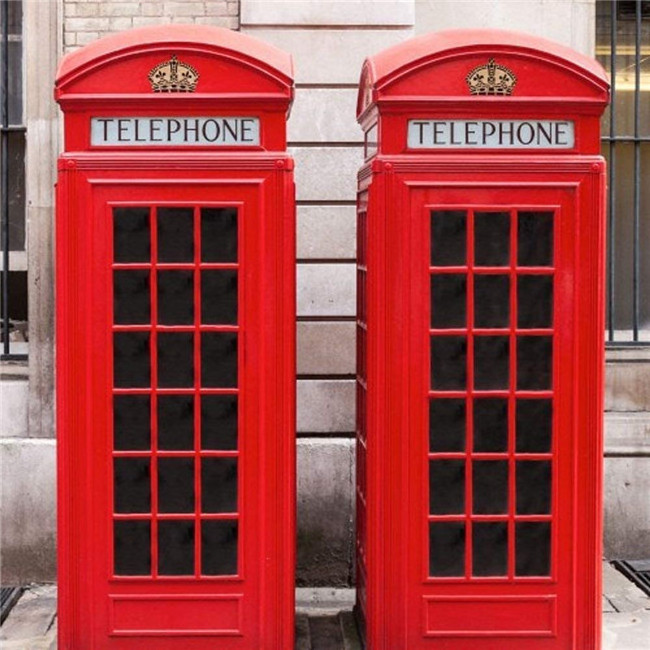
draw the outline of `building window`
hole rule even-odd
[[[603,119],[603,153],[607,159],[609,171],[607,285],[607,339],[610,344],[650,344],[650,217],[650,184],[647,180],[650,169],[650,0],[597,0],[596,45],[597,57],[610,74],[612,86],[612,102]]]
[[[27,347],[27,270],[25,216],[25,135],[23,97],[23,44],[22,39],[23,17],[23,3],[19,0],[0,1],[0,221],[1,247],[0,266],[2,276],[0,286],[0,359],[26,359]]]

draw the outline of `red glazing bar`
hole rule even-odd
[[[515,520],[514,522],[516,493],[515,472],[516,427],[517,365],[516,349],[518,316],[517,307],[517,257],[518,253],[517,244],[518,222],[517,211],[513,208],[510,212],[510,323],[509,340],[510,347],[509,368],[509,380],[510,388],[508,398],[508,531],[508,576],[510,580],[514,579],[515,563]]]
[[[150,338],[151,372],[151,451],[152,455],[151,466],[151,501],[152,515],[151,526],[152,558],[152,577],[158,577],[158,528],[157,524],[158,496],[158,476],[157,457],[158,435],[157,398],[157,281],[158,240],[157,235],[157,208],[153,206],[150,210],[151,269],[150,285],[151,305],[151,334]]]
[[[201,395],[200,391],[201,381],[201,274],[200,266],[201,258],[201,229],[200,208],[195,205],[193,217],[194,237],[194,335],[194,427],[195,469],[194,477],[195,485],[195,523],[194,540],[195,562],[195,577],[200,579],[201,573],[201,462]]]
[[[466,517],[465,524],[466,528],[465,537],[466,548],[465,577],[470,580],[473,572],[472,565],[473,558],[472,551],[473,533],[471,519],[473,508],[473,484],[471,452],[473,448],[473,402],[470,392],[474,386],[474,245],[474,210],[467,210],[466,234],[467,238],[467,315],[467,337],[466,341],[467,357],[467,366],[466,387],[468,391],[466,411],[466,460],[465,467],[466,477],[465,513]]]

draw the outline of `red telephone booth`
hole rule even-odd
[[[599,118],[608,100],[608,81],[599,64],[560,45],[521,34],[478,29],[424,35],[366,59],[361,78],[357,116],[366,134],[366,162],[359,172],[358,215],[358,417],[357,542],[358,609],[368,649],[593,650],[600,647],[601,477],[603,386],[605,195],[604,161],[599,154]]]
[[[286,121],[292,98],[292,62],[287,54],[247,36],[221,28],[171,25],[134,30],[102,39],[65,57],[59,69],[55,94],[65,116],[65,151],[60,158],[57,197],[57,352],[59,464],[59,621],[61,650],[107,649],[288,649],[293,647],[295,494],[294,445],[294,203],[293,162],[286,152]]]

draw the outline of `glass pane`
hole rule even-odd
[[[158,458],[158,508],[161,513],[184,513],[193,512],[195,508],[194,487],[194,458]]]
[[[474,340],[474,388],[480,390],[486,390],[507,389],[509,385],[509,338],[505,336],[477,336]]]
[[[507,400],[502,398],[482,398],[474,400],[473,408],[474,418],[474,451],[487,453],[494,452],[506,452],[508,448],[508,407]]]
[[[114,385],[119,388],[146,387],[150,386],[150,336],[148,332],[117,332],[113,334],[114,340]]]
[[[150,247],[149,208],[113,208],[114,225],[114,262],[119,263],[150,263]]]
[[[467,326],[466,319],[466,300],[467,280],[465,275],[431,275],[431,328],[463,328]]]
[[[238,425],[238,403],[236,395],[202,395],[201,400],[201,447],[205,450],[236,450],[238,445],[237,437]]]
[[[159,271],[157,280],[158,288],[158,323],[165,325],[191,325],[194,321],[194,294],[193,271],[183,271]]]
[[[466,337],[452,336],[439,336],[431,338],[431,385],[433,389],[444,390],[464,389],[466,385],[466,366],[467,344]]]
[[[202,513],[232,513],[237,512],[237,458],[203,458],[201,467]]]
[[[553,262],[553,212],[527,212],[523,211],[518,213],[518,266],[552,266]]]
[[[201,362],[202,386],[207,387],[237,387],[237,333],[208,332],[202,334]]]
[[[549,514],[551,507],[551,461],[516,461],[516,514]]]
[[[158,521],[158,572],[162,575],[192,575],[194,571],[194,549],[195,527],[193,521],[163,521]]]
[[[429,403],[429,448],[431,452],[461,452],[465,450],[466,404],[464,399],[432,399]]]
[[[237,307],[238,289],[237,272],[228,270],[204,270],[201,274],[201,320],[203,324],[211,324],[232,325],[237,324]]]
[[[553,298],[553,277],[546,275],[521,275],[517,277],[518,328],[552,328]]]
[[[429,480],[430,514],[457,514],[465,512],[465,460],[436,460],[429,463]]]
[[[113,420],[114,450],[148,450],[150,446],[150,397],[146,395],[114,395],[113,400]]]
[[[466,249],[467,227],[466,211],[442,210],[431,212],[431,266],[464,266],[466,262]]]
[[[114,513],[148,513],[151,509],[150,458],[114,458]]]
[[[504,328],[510,325],[510,278],[505,275],[474,275],[474,326],[478,328]]]
[[[160,332],[158,336],[158,387],[192,387],[194,383],[194,361],[193,334],[184,332],[180,333]]]
[[[552,399],[518,399],[516,403],[516,452],[521,453],[551,453],[552,433]]]
[[[7,196],[9,204],[8,208],[9,222],[9,250],[23,251],[26,249],[25,198],[25,154],[26,140],[24,132],[16,131],[7,133],[8,147],[8,162],[7,166],[8,176],[8,185]]]
[[[508,508],[508,461],[474,461],[473,466],[473,513],[478,514],[502,514],[507,512]]]
[[[123,271],[117,269],[114,273],[114,290],[113,294],[114,320],[115,324],[148,324],[150,320],[150,300],[149,271],[143,270]]]
[[[551,539],[549,522],[516,522],[515,559],[515,575],[520,576],[548,576],[550,572],[550,557]]]
[[[158,395],[158,448],[164,450],[190,450],[194,448],[194,398],[190,395]]]
[[[23,114],[23,44],[22,39],[12,40],[8,41],[8,55],[7,59],[8,69],[8,90],[7,94],[8,114],[8,123],[11,125],[20,125],[24,123]],[[21,2],[9,1],[9,6],[22,4]]]
[[[463,576],[465,571],[465,524],[461,522],[435,522],[429,524],[429,575],[435,577],[454,577]]]
[[[474,576],[507,576],[508,537],[508,528],[506,522],[477,522],[473,523],[472,560]]]
[[[114,575],[151,575],[151,526],[149,521],[114,521]]]
[[[202,522],[202,575],[234,575],[238,574],[237,563],[238,522],[226,520],[207,520]]]
[[[193,208],[158,208],[157,212],[158,256],[158,261],[164,263],[185,263],[194,261]]]
[[[547,390],[551,388],[552,382],[552,338],[544,336],[519,336],[517,340],[517,389],[522,390]]]
[[[510,262],[510,216],[508,212],[475,212],[474,228],[475,266],[509,266]]]
[[[201,244],[202,248],[201,257],[202,262],[225,263],[237,263],[238,236],[237,227],[237,208],[201,208]]]

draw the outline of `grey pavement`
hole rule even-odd
[[[362,650],[351,611],[354,601],[354,591],[349,589],[303,588],[296,591],[296,650]],[[605,561],[603,567],[604,590],[603,603],[603,650],[650,650],[650,598]],[[5,650],[56,650],[56,585],[31,585],[24,593],[0,629],[0,649]]]

